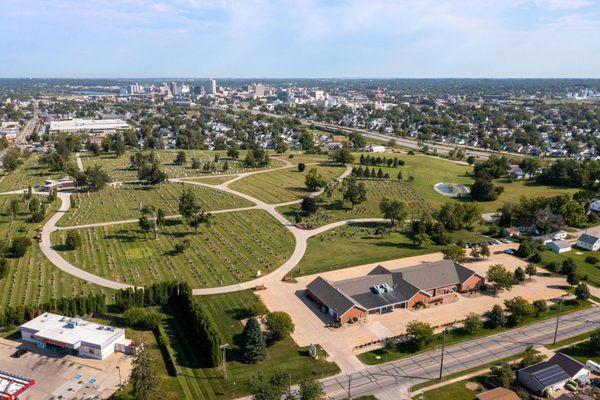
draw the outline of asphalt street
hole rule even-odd
[[[369,394],[384,393],[389,397],[390,393],[395,394],[396,399],[407,398],[408,388],[417,383],[437,378],[439,374],[441,350],[438,349],[381,365],[369,367],[362,371],[350,374],[328,378],[322,381],[326,393],[333,399],[341,399]],[[513,329],[499,334],[446,347],[443,372],[444,376],[476,367],[518,354],[529,345],[547,345],[553,342],[556,319],[552,318],[541,322]],[[557,341],[579,335],[600,326],[600,311],[597,306],[580,312],[568,314],[561,317]]]

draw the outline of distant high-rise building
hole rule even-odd
[[[212,79],[211,79],[204,83],[204,88],[205,94],[210,95],[215,95],[217,92],[217,87],[216,80]]]
[[[265,96],[265,87],[261,84],[255,84],[254,86],[254,90],[255,96],[260,98]]]
[[[171,82],[169,85],[169,89],[172,95],[176,95],[178,93],[178,89],[177,84],[176,82]]]

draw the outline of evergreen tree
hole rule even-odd
[[[242,356],[245,362],[250,363],[256,363],[263,360],[266,356],[266,340],[260,329],[260,324],[256,318],[252,317],[247,322],[242,334]]]
[[[135,355],[132,363],[133,367],[131,372],[130,379],[133,388],[133,392],[137,400],[153,400],[161,398],[160,389],[159,390],[160,381],[157,375],[151,358],[144,348]]]

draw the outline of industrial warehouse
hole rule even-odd
[[[485,278],[462,265],[447,260],[434,262],[393,270],[378,266],[365,276],[334,282],[318,277],[307,286],[307,295],[319,304],[323,310],[331,315],[334,320],[343,324],[365,318],[370,314],[381,314],[393,311],[394,308],[408,308],[412,309],[452,301],[457,298],[457,293],[479,290],[484,284]]]
[[[20,326],[22,340],[36,344],[40,348],[60,349],[80,356],[102,360],[116,351],[128,354],[134,354],[136,345],[132,340],[126,339],[124,329],[115,328],[85,321],[79,318],[71,318],[49,313],[45,313]]]

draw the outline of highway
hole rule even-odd
[[[441,352],[439,349],[380,365],[367,367],[362,371],[346,375],[340,375],[322,380],[326,392],[331,399],[341,399],[369,394],[375,394],[383,398],[408,399],[408,388],[417,383],[437,378],[439,374]],[[443,376],[466,370],[521,353],[529,345],[547,345],[553,342],[556,319],[554,318],[537,323],[513,329],[499,334],[448,346],[445,350]],[[557,340],[569,338],[589,331],[600,326],[600,313],[597,306],[561,317]]]

